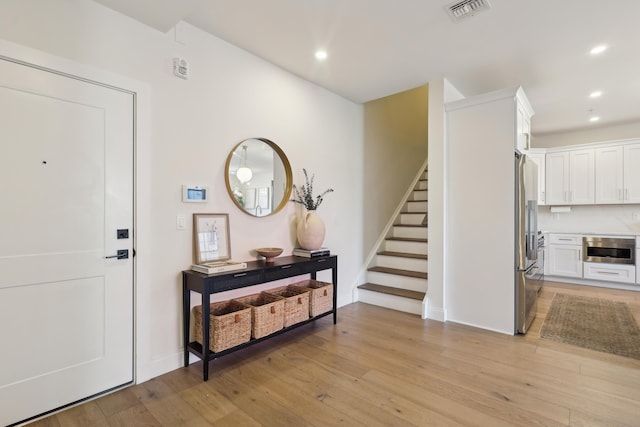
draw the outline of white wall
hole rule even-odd
[[[514,333],[515,294],[514,275],[515,244],[514,195],[515,184],[514,145],[516,133],[516,110],[515,91],[504,90],[490,97],[484,95],[446,104],[447,135],[446,166],[445,291],[447,320],[509,334]]]
[[[364,108],[365,125],[364,134],[366,149],[364,155],[364,170],[365,192],[373,196],[364,199],[364,210],[368,213],[363,222],[363,250],[368,253],[377,249],[375,244],[389,223],[402,200],[427,158],[428,130],[428,103],[429,95],[428,86],[424,85],[419,87],[365,103]]]
[[[445,255],[446,251],[445,242],[446,212],[445,198],[446,190],[446,152],[445,103],[465,98],[462,94],[445,79],[429,82],[429,88],[428,151],[429,155],[428,176],[428,196],[429,202],[428,225],[428,249],[429,269],[427,299],[427,318],[442,321],[446,320],[445,301]]]
[[[363,107],[296,77],[242,50],[184,23],[166,35],[93,2],[82,0],[3,0],[0,4],[0,38],[136,81],[149,90],[141,94],[137,170],[137,322],[137,378],[140,382],[181,366],[181,270],[188,268],[192,259],[192,242],[190,222],[186,230],[176,230],[176,214],[189,216],[195,212],[230,213],[232,257],[237,260],[255,260],[254,247],[281,246],[289,254],[295,244],[296,208],[291,204],[283,211],[268,218],[254,218],[239,211],[226,193],[223,174],[226,155],[238,141],[252,137],[265,137],[277,143],[287,155],[294,171],[294,182],[302,183],[302,167],[316,174],[316,189],[334,188],[335,192],[328,195],[319,211],[327,226],[326,244],[339,258],[338,305],[350,303],[355,279],[363,261],[361,228],[363,197]],[[202,184],[212,188],[211,200],[205,205],[181,203],[181,184]],[[192,74],[186,81],[171,75],[172,58],[178,56],[189,59]],[[218,294],[219,299],[233,297],[233,293]],[[318,275],[320,280],[330,280],[330,274]]]
[[[600,127],[594,127],[584,130],[566,132],[551,134],[539,135],[535,133],[535,128],[533,129],[532,146],[538,148],[544,148],[561,147],[571,145],[592,143],[615,140],[636,138],[640,136],[640,122],[627,123]],[[535,119],[532,125],[535,126]]]

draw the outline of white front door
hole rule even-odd
[[[0,426],[15,423],[133,381],[133,178],[134,98],[133,94],[0,58]],[[129,251],[126,259],[108,258],[119,250]],[[128,230],[128,238],[118,238],[117,230]]]

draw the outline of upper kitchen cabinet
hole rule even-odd
[[[566,151],[548,152],[546,156],[546,205],[566,205],[595,204],[595,149],[579,149]]]
[[[595,202],[598,204],[616,204],[623,203],[625,194],[623,181],[624,177],[623,167],[624,161],[623,146],[612,146],[610,147],[598,148],[595,150],[596,160],[596,185]]]
[[[626,194],[625,203],[640,203],[640,143],[633,144],[624,145],[624,181]]]
[[[596,163],[596,169],[595,204],[609,204],[640,203],[640,161],[640,143],[633,143],[624,145],[612,145],[595,149]]]
[[[531,135],[531,118],[534,113],[532,108],[523,90],[520,88],[516,94],[516,140],[516,144],[515,148],[522,152],[530,149]]]
[[[530,159],[537,165],[538,169],[538,205],[546,205],[546,149],[539,149],[531,148],[527,153]]]

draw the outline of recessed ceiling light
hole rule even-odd
[[[590,118],[589,121],[592,122],[596,122],[600,120],[600,117],[596,116],[594,116]]]
[[[590,53],[593,55],[596,55],[601,53],[605,51],[608,47],[605,45],[598,45],[591,49]]]
[[[602,95],[602,91],[595,91],[591,93],[590,93],[589,97],[592,98],[597,98],[601,96]]]
[[[327,57],[328,56],[326,51],[322,50],[318,51],[315,54],[316,59],[321,60],[325,60]]]

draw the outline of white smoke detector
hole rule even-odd
[[[479,12],[490,9],[491,7],[488,0],[464,0],[453,3],[446,7],[448,13],[453,20],[456,21],[472,16]]]

